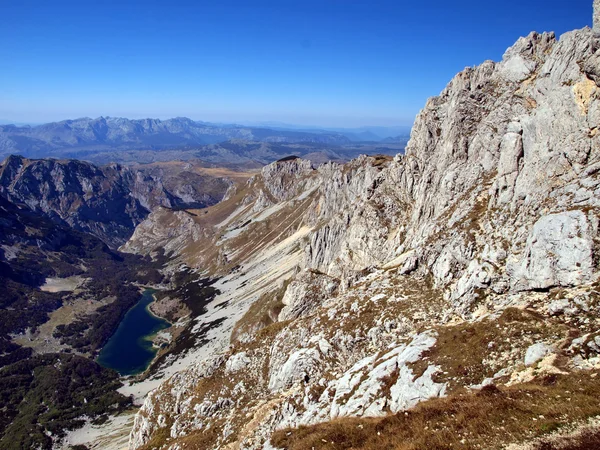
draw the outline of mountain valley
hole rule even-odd
[[[162,248],[179,263],[220,279],[214,285],[220,292],[195,324],[196,329],[212,328],[188,353],[196,362],[167,380],[149,394],[136,418],[130,448],[433,448],[452,443],[452,448],[495,448],[527,441],[534,445],[549,431],[587,425],[600,411],[594,404],[598,355],[596,351],[598,288],[598,133],[598,42],[589,28],[562,35],[532,33],[509,49],[500,63],[488,62],[460,73],[439,96],[431,99],[418,117],[405,155],[360,157],[345,165],[327,163],[316,169],[307,160],[291,159],[271,164],[228,200],[200,212],[155,211],[138,227],[124,249],[146,255]],[[503,430],[513,408],[537,411],[529,396],[544,398],[575,388],[569,384],[573,379],[583,388],[575,411],[564,400],[520,419],[507,435]],[[506,404],[506,412],[479,430],[466,424],[478,391]],[[432,429],[406,436],[406,443],[392,439],[404,415],[419,403],[425,417],[411,426]],[[448,407],[463,421],[443,422]],[[445,403],[428,399],[451,398]]]
[[[25,204],[59,223],[64,223],[78,230],[88,232],[98,237],[114,248],[124,243],[131,235],[134,229],[152,210],[162,207],[169,208],[202,207],[216,203],[222,199],[232,184],[226,176],[230,174],[238,178],[249,177],[245,173],[220,169],[218,176],[211,175],[210,170],[201,163],[171,164],[139,166],[134,169],[114,163],[101,167],[77,160],[33,160],[11,155],[0,166],[0,193],[13,202]]]
[[[600,447],[600,24],[600,0],[594,0],[594,26],[562,34],[532,32],[508,49],[500,62],[487,61],[458,73],[438,96],[430,98],[417,117],[407,144],[402,135],[377,142],[353,141],[340,132],[299,131],[207,124],[179,118],[170,120],[83,119],[33,127],[0,126],[0,150],[10,153],[0,166],[0,281],[5,289],[0,305],[0,449],[33,448],[56,450],[164,450],[445,449],[582,450]],[[126,316],[137,307],[163,324],[140,338],[153,357],[145,368],[119,373],[102,365],[100,354]]]

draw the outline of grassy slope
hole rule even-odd
[[[479,391],[459,391],[445,398],[430,400],[422,403],[410,411],[379,419],[367,419],[349,418],[312,426],[280,430],[273,435],[272,442],[276,447],[291,450],[320,449],[408,450],[500,448],[507,444],[529,440],[575,422],[580,422],[600,414],[600,404],[598,397],[600,382],[598,371],[590,372],[578,372],[567,375],[549,375],[535,382],[507,387],[488,386]],[[595,445],[600,445],[600,440],[595,440]]]

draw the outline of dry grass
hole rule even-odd
[[[542,439],[531,446],[530,450],[597,450],[600,446],[600,429],[596,428],[585,428],[585,429],[572,435],[547,438]]]
[[[158,449],[170,438],[170,427],[163,427],[165,428],[160,428],[153,433],[150,441],[139,449],[142,450]]]
[[[156,450],[162,448],[167,444],[177,442],[182,448],[195,449],[208,449],[214,447],[219,440],[223,438],[222,434],[225,421],[224,417],[213,417],[206,423],[210,423],[210,427],[203,426],[200,430],[196,430],[188,436],[176,439],[171,438],[170,431],[176,416],[165,414],[167,422],[165,427],[159,428],[153,432],[151,440],[139,450]],[[225,374],[222,370],[218,370],[210,377],[200,379],[193,389],[191,395],[192,399],[189,408],[186,413],[182,413],[184,421],[195,415],[194,407],[205,400],[216,402],[220,396],[220,392],[230,392],[238,380],[233,376]],[[227,440],[235,440],[239,430],[243,425],[243,421],[238,421],[234,426],[233,434],[229,435]],[[245,394],[236,399],[247,404],[251,403],[251,399]],[[166,386],[167,390],[171,386]]]
[[[486,378],[491,377],[502,367],[505,358],[510,359],[515,357],[514,352],[518,353],[518,359],[522,358],[528,345],[547,338],[555,342],[568,337],[568,327],[546,321],[532,312],[508,307],[498,319],[450,326],[439,327],[436,345],[423,354],[423,358],[410,366],[417,376],[425,370],[429,364],[441,365],[442,371],[434,378],[438,382],[447,382],[450,390],[463,386],[479,384]],[[495,361],[492,365],[483,361]]]
[[[352,287],[355,291],[355,294],[341,296],[335,307],[340,313],[330,317],[328,308],[317,310],[319,327],[332,336],[340,330],[347,334],[366,333],[377,321],[388,319],[401,320],[405,318],[415,326],[415,332],[421,332],[430,329],[435,325],[436,321],[448,307],[447,301],[443,298],[442,291],[434,288],[429,278],[412,278],[398,277],[392,279],[390,284],[372,291],[368,291],[368,286],[374,282],[370,280],[354,283]],[[386,297],[374,303],[368,299],[377,294],[382,294]],[[351,305],[356,302],[360,307],[358,311],[351,311]]]
[[[478,392],[457,392],[446,398],[429,400],[407,412],[378,419],[343,419],[313,426],[282,430],[275,433],[272,438],[273,446],[289,450],[332,449],[363,450],[408,450],[501,448],[506,444],[526,441],[547,434],[564,426],[600,414],[600,403],[598,399],[600,384],[597,373],[578,372],[563,376],[552,375],[533,383],[504,388],[489,386]],[[571,447],[576,448],[599,448],[597,434],[594,438],[595,447]]]
[[[72,323],[79,318],[85,317],[100,308],[113,302],[116,298],[112,296],[99,299],[94,298],[77,291],[75,295],[68,294],[63,297],[63,305],[49,314],[49,320],[38,327],[35,333],[31,334],[29,332],[19,335],[12,340],[23,347],[30,347],[37,353],[48,353],[60,351],[67,346],[61,343],[59,338],[54,337],[54,332],[59,325],[66,325]]]
[[[173,172],[186,170],[194,172],[198,174],[221,178],[227,178],[239,183],[243,183],[249,178],[259,172],[259,169],[253,170],[248,170],[244,168],[218,166],[200,161],[189,160],[191,161],[162,161],[144,164],[135,165],[135,167],[142,169],[157,168]]]
[[[209,273],[216,275],[225,275],[232,269],[262,252],[268,247],[277,244],[295,232],[302,224],[303,216],[312,203],[316,194],[313,194],[302,201],[287,205],[267,219],[260,221],[247,223],[243,226],[244,230],[238,236],[228,239],[224,245],[218,245],[221,236],[215,234],[215,228],[231,217],[231,221],[221,231],[236,225],[240,225],[240,220],[247,220],[253,203],[248,204],[239,211],[238,207],[243,203],[244,198],[256,197],[261,189],[269,197],[260,179],[249,185],[243,186],[230,198],[213,206],[199,210],[195,209],[186,210],[196,224],[200,235],[205,234],[194,242],[189,243],[182,252],[183,259],[192,266],[201,266]],[[177,224],[162,223],[163,226],[176,226]],[[230,216],[237,211],[234,218]]]
[[[393,156],[381,154],[377,154],[372,156],[373,162],[372,160],[372,165],[375,167],[384,168],[382,167],[387,167],[392,160],[393,160]]]

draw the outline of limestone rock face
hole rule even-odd
[[[301,274],[293,280],[287,288],[282,299],[283,307],[277,320],[281,321],[292,320],[309,314],[319,307],[324,300],[333,296],[338,287],[339,283],[335,278],[320,274],[306,271]]]
[[[234,373],[244,369],[250,362],[250,360],[245,352],[241,352],[231,356],[227,361],[225,369],[226,373]]]
[[[295,196],[299,188],[298,184],[304,184],[307,180],[307,176],[314,170],[310,161],[297,158],[278,162],[268,165],[263,168],[261,172],[261,177],[264,184],[270,195],[279,201],[286,200]]]
[[[301,349],[291,354],[285,363],[281,367],[275,368],[271,368],[272,371],[270,375],[269,386],[270,390],[275,391],[291,387],[297,381],[307,380],[316,369],[320,362],[320,355],[319,351],[313,348]]]
[[[595,174],[600,164],[600,136],[596,130],[600,120],[599,83],[594,62],[600,53],[588,28],[564,34],[558,41],[552,33],[532,33],[507,50],[501,63],[486,62],[479,67],[466,69],[456,76],[440,96],[431,99],[417,118],[406,153],[383,166],[371,158],[357,159],[343,168],[325,164],[319,170],[322,180],[313,219],[317,226],[306,249],[305,266],[341,279],[343,287],[353,272],[371,266],[381,266],[403,258],[404,274],[418,269],[432,274],[436,285],[446,287],[459,308],[468,308],[477,297],[475,291],[490,287],[498,291],[529,289],[536,285],[558,285],[589,281],[593,271],[590,252],[597,237],[597,213],[585,215],[589,207],[599,207],[599,183]],[[537,220],[536,234],[543,233],[545,241],[561,240],[573,231],[582,236],[571,236],[554,257],[549,281],[529,280],[525,267],[518,270],[514,262],[537,256],[545,244],[527,240]],[[577,230],[563,230],[559,217],[540,219],[573,206],[581,211],[568,213],[564,219]],[[577,263],[581,266],[570,275],[566,274]]]
[[[435,344],[435,337],[427,334],[417,335],[407,346],[399,346],[381,357],[379,361],[372,357],[365,358],[354,365],[335,385],[335,394],[332,400],[330,418],[349,416],[380,416],[385,414],[385,409],[387,405],[392,413],[405,410],[428,398],[444,395],[445,387],[444,383],[437,383],[431,380],[439,368],[430,365],[420,377],[414,375],[408,364],[419,361],[421,354]],[[399,372],[398,379],[391,387],[389,400],[382,392],[382,381],[394,371]]]
[[[158,391],[153,391],[146,397],[143,407],[147,412],[146,416],[138,414],[135,418],[134,428],[137,432],[130,435],[129,448],[136,448],[145,444],[152,435],[156,431],[167,426],[167,416],[163,413],[172,410],[181,410],[189,406],[189,396],[197,382],[202,379],[209,377],[220,367],[224,359],[221,355],[204,360],[190,368],[194,371],[194,377],[184,376],[177,374],[171,379],[171,388],[168,393],[169,402],[173,399],[173,403],[165,402],[167,396]],[[176,431],[178,425],[174,424]],[[156,420],[149,419],[154,417]]]
[[[593,30],[596,36],[600,36],[600,0],[594,0],[594,7],[593,26]]]
[[[597,233],[593,231],[585,215],[578,210],[544,216],[536,222],[529,237],[521,260],[515,267],[511,277],[513,285],[517,289],[523,290],[540,289],[556,286],[570,286],[582,284],[592,280],[594,269],[593,257],[594,237]]]

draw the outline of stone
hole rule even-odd
[[[556,316],[561,315],[574,316],[578,313],[578,308],[571,303],[568,299],[558,299],[551,302],[548,306],[548,314]]]
[[[277,320],[282,321],[291,320],[305,316],[309,314],[322,304],[323,301],[329,298],[334,297],[339,285],[339,281],[329,276],[309,271],[304,271],[297,275],[296,279],[289,284],[282,299],[283,307]]]
[[[250,359],[245,352],[241,352],[233,355],[228,359],[226,363],[226,367],[225,371],[229,374],[237,372],[247,367],[250,363]]]
[[[437,367],[430,365],[419,377],[415,377],[408,364],[418,361],[422,353],[433,346],[437,340],[432,334],[426,332],[416,336],[406,345],[400,345],[377,359],[374,354],[359,361],[339,379],[331,384],[329,388],[335,391],[331,406],[330,418],[349,416],[356,416],[373,417],[386,415],[386,406],[394,413],[409,408],[426,399],[445,395],[446,383],[438,383],[433,381],[433,377],[439,371]],[[382,396],[383,381],[386,377],[390,377],[396,371],[399,376],[390,389],[389,398]]]
[[[594,267],[593,262],[594,240],[589,222],[583,212],[576,210],[561,213],[548,215],[541,218],[536,222],[529,237],[520,262],[513,265],[511,277],[514,288],[519,290],[544,289],[555,286],[572,286],[591,281]]]
[[[524,360],[525,366],[531,366],[544,358],[545,356],[554,351],[554,347],[541,342],[532,345],[527,348]]]
[[[292,353],[287,360],[282,366],[271,371],[268,387],[272,392],[291,387],[294,383],[304,381],[311,378],[318,367],[321,359],[321,355],[319,351],[313,348],[304,348]]]

